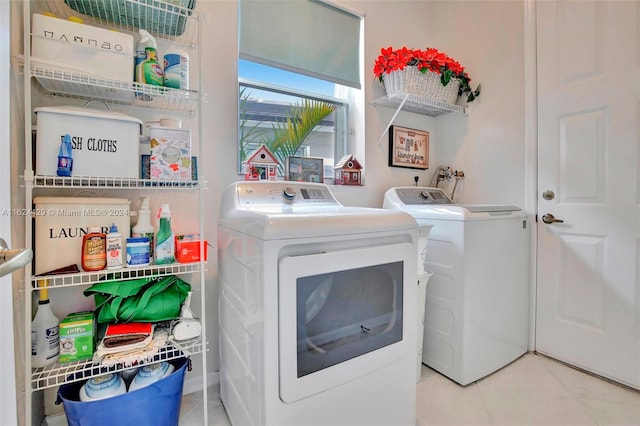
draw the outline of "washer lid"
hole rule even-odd
[[[475,204],[455,204],[441,188],[410,187],[398,187],[389,189],[385,194],[383,207],[389,209],[406,211],[417,219],[452,220],[493,220],[511,217],[522,217],[524,214],[519,207],[511,205]]]
[[[256,182],[235,182],[223,192],[220,211],[219,224],[264,240],[302,238],[321,236],[345,235],[398,230],[417,230],[416,220],[410,215],[404,212],[374,208],[348,207],[342,205],[334,198],[328,186],[321,184],[298,182],[279,182],[260,181]]]
[[[463,204],[458,206],[466,208],[469,212],[474,213],[498,213],[505,212],[522,211],[519,207],[511,205],[465,205]]]

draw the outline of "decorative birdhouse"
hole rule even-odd
[[[361,173],[362,167],[353,155],[347,155],[340,159],[340,160],[334,167],[334,183],[337,185],[362,185],[361,180]]]
[[[271,152],[265,145],[261,145],[254,153],[252,153],[244,163],[244,175],[246,181],[267,180],[275,181],[277,178],[277,169],[279,162]]]

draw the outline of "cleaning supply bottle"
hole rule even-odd
[[[157,55],[157,43],[154,37],[145,30],[141,29],[139,30],[141,38],[138,42],[136,47],[135,68],[134,80],[139,83],[159,86],[163,86],[164,82],[164,77],[163,66],[158,62]]]
[[[72,169],[73,163],[71,138],[70,134],[65,134],[62,139],[59,150],[58,158],[57,171],[57,175],[67,177],[72,175]]]
[[[84,271],[96,271],[105,269],[107,264],[106,247],[106,234],[102,233],[101,228],[97,227],[90,227],[88,233],[83,236],[82,247],[82,253],[81,264]]]
[[[138,217],[138,211],[134,210],[131,210],[130,213],[130,227],[129,231],[131,236],[133,232],[133,228],[136,226]]]
[[[164,71],[164,83],[165,87],[185,90],[189,90],[189,54],[179,49],[171,49],[163,55]]]
[[[122,258],[123,256],[122,243],[122,235],[118,232],[118,228],[113,222],[106,237],[107,266],[107,269],[118,269],[122,268],[123,264]]]
[[[32,354],[31,361],[33,368],[37,368],[46,367],[58,361],[60,349],[59,340],[59,319],[53,314],[48,296],[48,290],[46,286],[48,280],[38,280],[39,292],[39,299],[37,313],[32,321],[31,332],[31,350]]]
[[[149,245],[150,251],[149,256],[150,260],[154,258],[154,246],[155,236],[154,234],[155,230],[151,223],[150,218],[151,211],[149,205],[149,200],[146,196],[142,202],[137,215],[137,223],[132,229],[132,237],[140,238],[147,237],[149,240]]]
[[[174,234],[171,228],[169,204],[163,204],[159,212],[159,226],[155,241],[155,264],[167,264],[175,262],[175,241]]]

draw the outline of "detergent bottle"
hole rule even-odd
[[[37,312],[32,322],[31,342],[32,346],[32,352],[31,361],[33,368],[46,367],[56,362],[59,358],[60,347],[59,344],[59,321],[52,311],[48,295],[48,291],[47,286],[48,280],[41,280],[38,282],[39,290],[39,299]]]
[[[150,220],[151,211],[149,205],[149,200],[146,196],[142,202],[139,210],[137,214],[138,220],[136,224],[132,229],[132,237],[145,237],[149,238],[149,243],[150,251],[149,256],[152,260],[154,256],[154,232],[155,230]]]
[[[174,234],[171,228],[169,204],[163,204],[159,213],[159,227],[155,241],[155,264],[167,264],[175,262],[175,241]]]

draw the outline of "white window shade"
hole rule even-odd
[[[355,15],[327,4],[311,0],[241,0],[239,14],[239,48],[240,58],[330,81],[355,88],[361,88],[359,73],[360,53],[359,53],[361,18]]]

